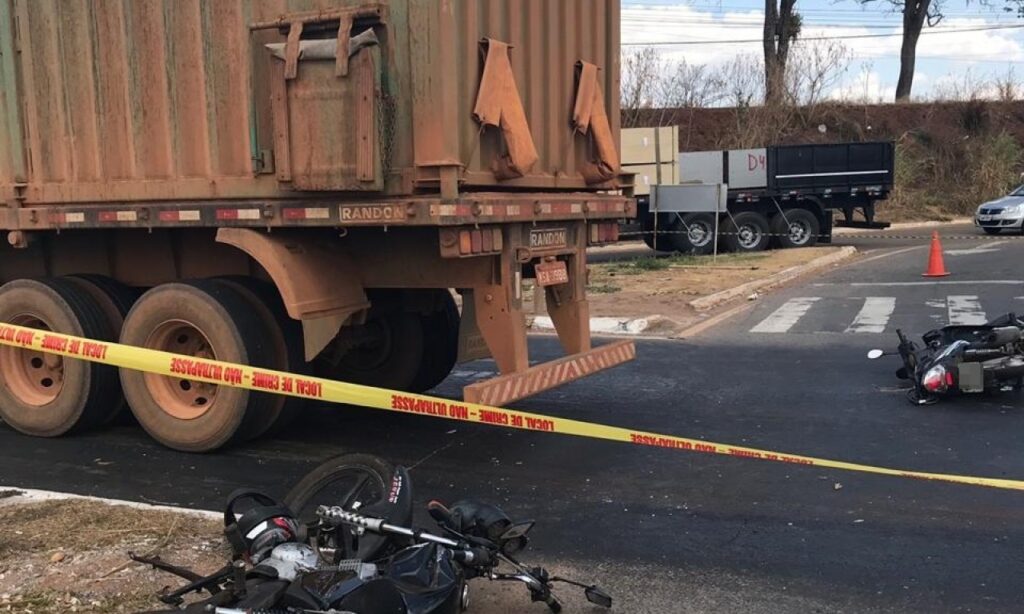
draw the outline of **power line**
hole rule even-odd
[[[755,39],[709,40],[644,42],[630,43],[621,43],[622,47],[641,46],[679,46],[721,44],[738,44],[763,43],[762,37]],[[821,41],[877,38],[902,36],[902,32],[887,33],[806,37],[796,39],[802,41]],[[983,27],[939,30],[924,30],[920,35],[932,35],[975,32],[1024,28],[1024,24],[1016,25],[992,26]]]
[[[700,15],[689,17],[681,17],[661,18],[646,15],[639,17],[622,17],[622,26],[646,26],[650,25],[667,26],[714,26],[718,28],[730,28],[739,29],[760,28],[764,27],[764,17],[756,15],[742,19],[718,19],[710,16]],[[853,20],[847,21],[838,20],[822,21],[804,19],[803,27],[827,28],[902,29],[900,21],[891,20],[886,23]],[[1012,24],[1002,23],[963,24],[959,25],[950,24],[936,28],[986,28],[992,26],[1000,26],[1019,25],[1019,21],[1014,20]]]
[[[717,28],[726,29],[740,29],[763,28],[763,21],[736,22],[738,21],[726,22],[715,20],[688,20],[673,21],[652,19],[646,20],[623,19],[621,23],[625,26],[667,25],[676,26],[713,25]],[[801,24],[805,27],[826,28],[869,29],[896,29],[901,28],[901,24],[897,23],[887,24],[869,24],[852,22],[848,23],[834,23],[806,21]]]
[[[753,10],[763,9],[764,3],[756,0],[752,0],[750,4],[731,4],[716,0],[705,2],[692,1],[669,3],[631,2],[622,0],[623,11],[670,12],[695,8],[701,8],[714,13],[714,9]],[[870,11],[865,9],[817,8],[799,8],[795,10],[801,14],[808,14],[812,13],[829,14],[843,13],[869,15],[899,15],[898,11],[892,10],[880,10]],[[1005,14],[1012,15],[1014,11],[994,10],[972,11],[965,10],[943,11],[944,16],[980,16]]]

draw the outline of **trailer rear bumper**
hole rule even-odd
[[[631,341],[620,341],[601,346],[588,351],[568,356],[531,367],[525,371],[512,373],[464,387],[464,399],[469,402],[493,406],[500,406],[562,385],[635,359],[635,344]]]

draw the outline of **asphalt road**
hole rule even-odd
[[[538,518],[531,549],[536,559],[602,582],[619,599],[621,612],[1000,612],[1024,610],[1024,494],[1013,492],[646,448],[560,436],[517,432],[353,408],[321,407],[285,436],[208,455],[187,455],[163,449],[130,424],[56,440],[30,439],[0,426],[0,483],[217,510],[227,492],[243,484],[283,493],[302,473],[330,454],[368,451],[411,466],[419,501],[475,496],[499,503],[513,516]],[[858,262],[764,297],[749,311],[690,341],[639,341],[636,362],[517,404],[521,409],[717,441],[908,469],[1024,479],[1024,402],[1014,395],[965,399],[929,407],[913,407],[903,397],[892,360],[866,361],[867,349],[893,344],[895,326],[919,333],[946,320],[1024,308],[1024,241],[947,240],[947,266],[954,273],[937,284],[919,285],[926,252],[920,242],[850,237],[874,252]],[[437,392],[454,397],[461,385],[494,367],[483,361],[459,369]],[[530,343],[536,358],[553,358],[558,346],[551,337],[536,337]]]

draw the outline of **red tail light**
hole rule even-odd
[[[947,390],[948,385],[952,385],[952,373],[948,372],[942,365],[936,365],[927,371],[921,381],[922,386],[927,390],[931,392],[943,392]]]

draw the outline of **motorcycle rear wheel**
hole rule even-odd
[[[394,465],[381,458],[366,454],[346,454],[329,459],[305,475],[285,496],[284,501],[302,525],[308,526],[317,522],[316,510],[319,505],[339,506],[348,511],[360,511],[370,506],[387,500],[395,470]],[[345,544],[328,544],[341,550],[341,557],[365,560],[373,553],[380,550],[387,538],[368,533],[359,540],[346,540]]]

